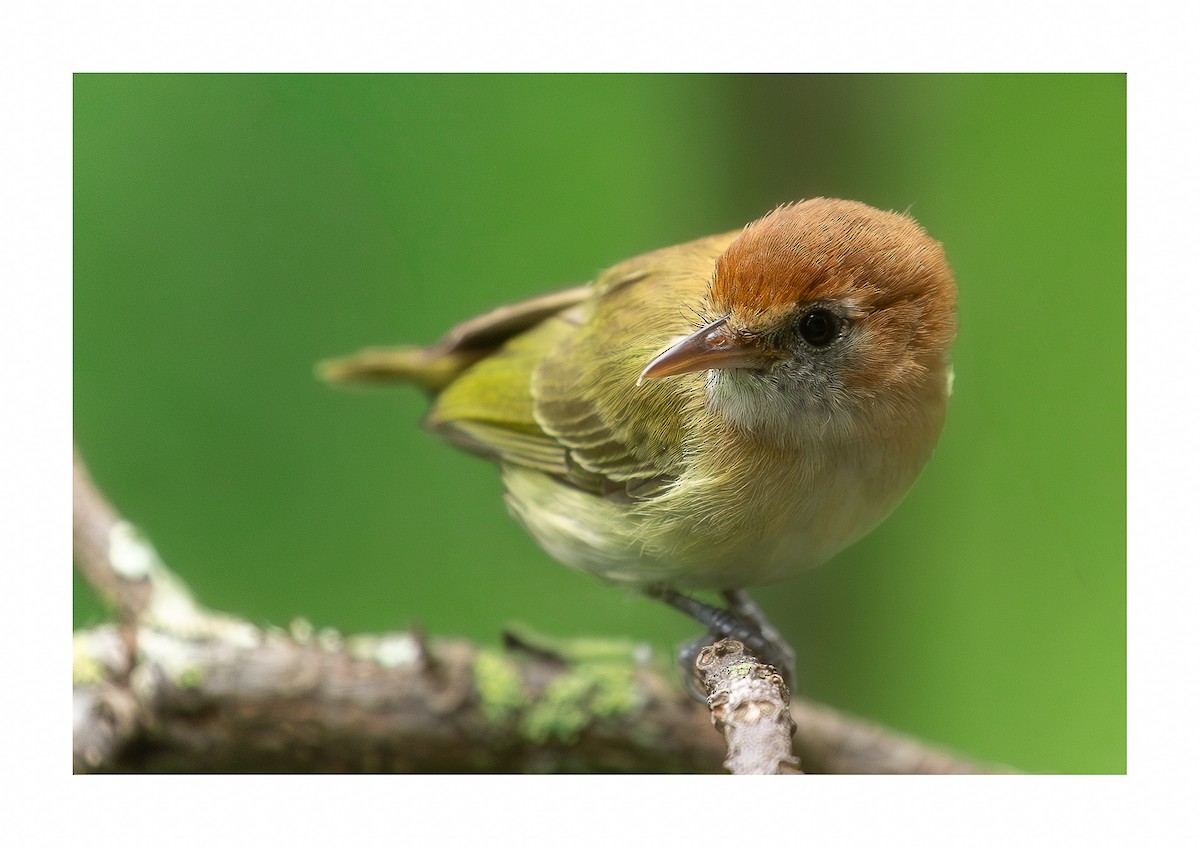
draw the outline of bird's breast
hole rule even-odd
[[[694,410],[684,423],[683,461],[676,479],[651,497],[639,499],[601,496],[539,471],[513,466],[503,469],[509,508],[545,549],[559,560],[609,581],[639,586],[661,583],[687,588],[736,588],[775,581],[824,562],[871,530],[900,502],[930,455],[941,422],[940,413],[907,429],[889,416],[889,427],[866,428],[849,436],[840,428],[807,428],[803,437],[783,441],[760,437],[732,424],[710,409]]]

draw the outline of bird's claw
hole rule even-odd
[[[694,699],[705,702],[708,696],[701,684],[695,668],[695,661],[701,649],[726,637],[743,643],[748,652],[764,663],[772,666],[779,672],[788,688],[792,689],[794,678],[795,652],[769,622],[760,608],[743,590],[726,590],[722,594],[729,608],[710,605],[665,586],[648,588],[647,593],[700,622],[708,628],[706,635],[682,645],[677,654],[685,688]]]
[[[677,660],[680,670],[683,684],[690,697],[702,703],[708,702],[709,693],[701,682],[696,665],[697,658],[702,650],[712,644],[726,638],[735,639],[745,645],[747,652],[763,663],[772,666],[780,675],[790,692],[793,688],[795,676],[795,653],[789,644],[773,633],[774,639],[737,619],[737,625],[728,629],[715,626],[703,635],[681,645],[677,652]]]

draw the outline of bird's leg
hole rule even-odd
[[[756,602],[743,590],[729,589],[721,593],[732,611],[745,622],[756,629],[765,643],[763,661],[775,667],[784,679],[787,686],[792,690],[795,677],[795,651],[770,622]]]
[[[708,693],[701,684],[695,666],[696,659],[703,648],[725,637],[735,638],[750,646],[752,642],[757,644],[757,635],[731,611],[704,603],[672,589],[660,586],[646,588],[646,595],[662,601],[705,626],[705,634],[680,646],[676,657],[684,687],[692,699],[703,703],[707,701]]]
[[[722,593],[730,606],[729,610],[702,602],[667,587],[655,587],[647,590],[647,594],[662,601],[706,626],[708,633],[682,646],[677,657],[685,686],[694,698],[703,702],[707,696],[699,686],[694,665],[696,657],[702,648],[722,638],[731,638],[742,642],[750,652],[777,669],[790,688],[793,677],[794,652],[767,620],[759,607],[743,591],[729,590]]]
[[[759,634],[752,624],[744,621],[734,611],[707,604],[669,588],[657,587],[648,591],[649,596],[656,598],[697,621],[719,636],[729,637],[741,641],[751,648],[760,647],[758,639]]]

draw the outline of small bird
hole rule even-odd
[[[949,351],[956,332],[956,285],[941,246],[910,217],[848,200],[815,198],[778,207],[742,229],[647,253],[613,266],[589,284],[507,305],[458,325],[433,346],[372,349],[321,365],[320,374],[331,381],[404,381],[424,386],[433,396],[425,424],[433,433],[498,464],[510,512],[553,557],[610,583],[633,587],[694,616],[711,630],[682,654],[681,663],[713,637],[733,636],[762,652],[789,678],[794,654],[743,590],[821,564],[871,530],[896,507],[930,457],[943,425],[952,379]],[[717,590],[729,605],[725,609],[693,599],[686,590]]]

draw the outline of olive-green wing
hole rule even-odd
[[[643,367],[668,345],[712,319],[698,314],[717,257],[735,234],[730,233],[639,256],[605,272],[596,280],[589,299],[543,320],[463,371],[436,399],[426,422],[433,431],[474,452],[558,476],[584,489],[607,494],[618,490],[637,497],[654,493],[681,473],[688,419],[701,411],[704,395],[696,385],[704,379],[698,374],[636,384]]]
[[[596,281],[596,295],[586,305],[590,313],[576,332],[566,337],[556,352],[541,363],[533,379],[534,412],[541,429],[568,447],[576,477],[599,479],[637,495],[649,495],[674,479],[682,470],[688,421],[701,411],[705,394],[698,388],[704,375],[696,374],[638,384],[639,373],[662,349],[711,320],[699,314],[717,257],[736,234],[729,233],[650,253],[614,267]]]
[[[473,452],[558,475],[566,475],[568,470],[566,447],[544,432],[536,421],[530,385],[533,372],[550,351],[555,349],[576,327],[569,317],[556,315],[518,336],[465,370],[437,396],[426,418],[426,424],[432,431]]]

